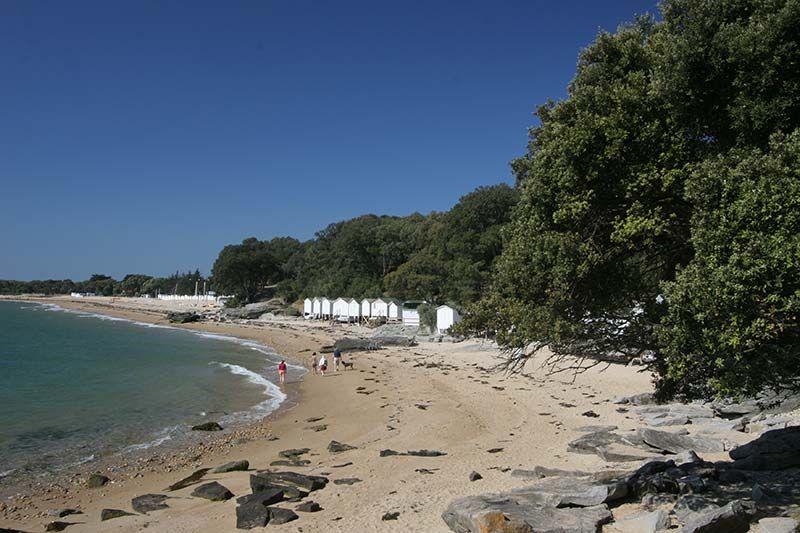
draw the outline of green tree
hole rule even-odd
[[[766,154],[758,149],[736,150],[708,161],[698,167],[687,182],[687,197],[693,205],[691,242],[696,252],[694,260],[678,274],[675,282],[665,283],[665,298],[669,305],[661,332],[665,371],[660,380],[661,389],[687,396],[727,395],[736,392],[751,396],[766,387],[795,388],[800,377],[800,129],[787,138],[776,135]]]
[[[671,310],[696,264],[709,261],[695,231],[711,205],[698,201],[696,182],[709,161],[718,161],[716,168],[733,164],[740,150],[766,149],[771,132],[795,130],[800,121],[800,60],[798,3],[793,1],[711,0],[669,0],[662,5],[663,23],[643,17],[611,34],[603,32],[580,56],[576,76],[569,87],[567,99],[539,107],[540,125],[531,130],[528,154],[512,163],[522,195],[506,234],[506,245],[498,264],[492,292],[466,319],[463,327],[477,331],[493,330],[509,354],[509,367],[519,369],[536,349],[547,344],[552,349],[551,370],[577,369],[602,359],[654,355],[660,393],[700,396],[741,392],[716,364],[700,365],[715,373],[704,386],[691,386],[698,376],[672,367],[686,362],[689,347],[699,339],[679,341],[664,329],[681,323]],[[751,379],[747,365],[733,365],[729,376]],[[748,391],[771,383],[762,380],[747,385]],[[757,296],[760,289],[746,284],[741,289]],[[749,337],[753,351],[763,347]],[[695,350],[694,357],[716,358]],[[697,329],[684,328],[687,335],[698,335]],[[721,329],[708,334],[721,337]],[[775,198],[791,190],[785,187]],[[712,209],[729,209],[721,204]]]

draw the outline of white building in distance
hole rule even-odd
[[[436,326],[438,333],[446,333],[453,325],[461,320],[461,316],[457,309],[447,305],[442,305],[436,308]]]

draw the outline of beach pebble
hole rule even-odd
[[[282,524],[290,522],[299,518],[298,515],[291,510],[287,509],[272,507],[266,507],[269,511],[269,524]]]
[[[481,475],[478,472],[474,471],[469,474],[469,480],[474,482],[475,481],[482,479],[483,479]]]
[[[169,498],[165,495],[157,494],[147,494],[135,497],[131,501],[133,510],[139,513],[146,514],[151,511],[165,509],[169,507],[164,501]]]
[[[350,450],[357,449],[355,446],[350,445],[339,442],[338,441],[332,440],[329,444],[327,448],[330,453],[339,453]]]
[[[399,517],[400,513],[398,512],[388,512],[383,515],[381,519],[384,521],[397,520]]]
[[[56,531],[54,532],[62,531],[69,526],[74,524],[66,522],[60,521],[54,521],[47,524],[44,531]]]

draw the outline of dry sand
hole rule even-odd
[[[598,471],[607,467],[597,456],[566,453],[566,443],[580,435],[576,428],[591,424],[613,424],[629,430],[638,425],[610,402],[616,396],[651,391],[650,377],[631,368],[613,366],[603,371],[597,368],[575,377],[536,380],[489,371],[500,358],[493,346],[476,340],[453,344],[424,343],[416,347],[384,349],[376,352],[345,354],[345,360],[355,362],[355,369],[322,376],[308,374],[301,382],[286,385],[300,395],[298,404],[259,423],[258,440],[205,453],[192,465],[170,473],[153,473],[114,482],[101,489],[74,490],[67,499],[37,496],[24,502],[31,516],[55,508],[78,507],[85,513],[61,520],[77,523],[68,532],[97,531],[218,532],[235,531],[235,500],[219,503],[188,497],[194,486],[170,494],[169,509],[99,522],[101,508],[131,509],[131,497],[147,493],[164,493],[164,488],[201,466],[214,466],[231,460],[248,459],[253,469],[266,469],[282,449],[310,447],[311,465],[283,470],[325,475],[331,479],[358,478],[363,481],[350,486],[331,484],[310,496],[324,508],[318,513],[299,513],[300,520],[267,529],[310,532],[395,531],[449,532],[440,515],[455,497],[507,489],[523,485],[525,481],[511,476],[509,469],[539,466]],[[325,325],[291,322],[256,326],[205,323],[186,326],[256,340],[274,347],[279,353],[308,362],[310,350],[317,351],[343,331]],[[163,308],[142,309],[143,303],[109,302],[107,298],[76,302],[50,300],[54,303],[145,321],[163,320]],[[248,472],[206,476],[223,484],[238,496],[249,493]],[[0,520],[0,526],[39,531],[52,519],[40,515],[23,521]],[[379,456],[380,450],[388,448],[400,451],[430,449],[447,453],[440,457]],[[333,455],[326,448],[333,439],[359,448]],[[382,521],[386,512],[400,512],[397,521]],[[473,470],[484,477],[472,483],[467,478]],[[600,418],[587,418],[582,413],[593,409]],[[328,427],[322,432],[307,428],[321,423]],[[265,434],[277,436],[279,440],[266,440]],[[325,417],[312,423],[307,419]]]

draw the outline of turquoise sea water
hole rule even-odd
[[[188,434],[191,425],[215,419],[225,427],[265,416],[286,398],[277,383],[276,366],[281,357],[267,347],[235,339],[174,328],[155,326],[79,312],[68,312],[54,306],[0,301],[0,478],[13,473],[59,471],[72,465],[94,461],[101,457],[162,445]],[[290,368],[290,375],[299,376],[303,370]]]

